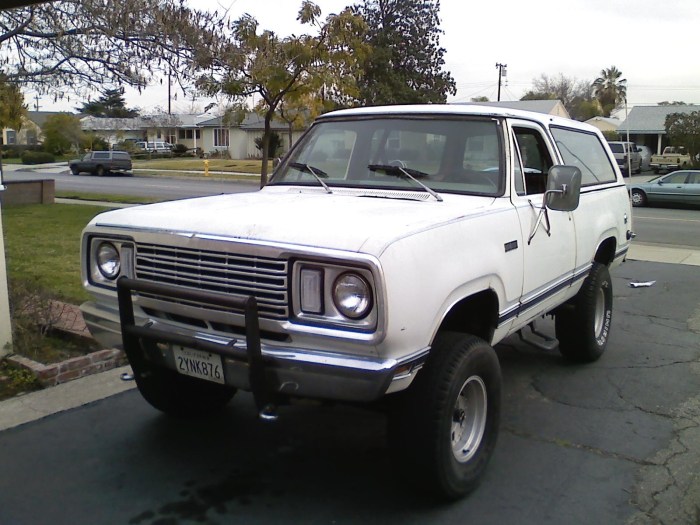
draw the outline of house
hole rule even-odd
[[[584,122],[597,128],[602,132],[617,132],[620,125],[620,120],[616,118],[597,116],[589,119]]]
[[[457,103],[460,104],[473,104],[483,106],[493,106],[519,110],[531,111],[541,113],[567,118],[571,118],[563,103],[559,100],[521,100],[517,101],[502,101]]]
[[[92,132],[104,138],[108,143],[113,145],[125,140],[154,141],[162,140],[174,144],[183,144],[189,148],[199,148],[207,154],[219,154],[226,153],[232,158],[240,159],[261,157],[261,153],[257,148],[255,140],[263,135],[265,121],[257,113],[249,112],[240,124],[227,122],[223,116],[184,114],[174,114],[148,115],[131,118],[101,118],[89,116],[81,119],[82,130]],[[286,151],[301,135],[303,131],[295,130],[290,133],[289,126],[285,123],[275,120],[272,124],[272,130],[280,135],[283,144],[282,151]]]
[[[29,111],[23,121],[22,128],[18,131],[8,128],[2,129],[2,135],[0,144],[9,145],[36,145],[43,142],[42,128],[49,117],[67,112],[51,112]]]
[[[618,132],[626,136],[629,130],[629,140],[638,144],[647,146],[654,152],[661,153],[664,147],[670,144],[666,135],[665,125],[666,117],[673,113],[690,113],[696,111],[700,111],[700,106],[686,105],[676,105],[674,106],[634,106],[629,112],[628,117],[619,125]]]

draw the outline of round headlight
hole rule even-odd
[[[360,319],[368,315],[372,307],[372,297],[371,288],[367,281],[359,275],[352,273],[344,273],[337,278],[333,287],[333,298],[335,306],[341,314],[351,319]]]
[[[120,269],[120,256],[118,251],[112,243],[107,242],[103,242],[97,247],[96,258],[97,266],[101,274],[108,279],[114,279],[119,275]]]

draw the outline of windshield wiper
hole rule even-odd
[[[331,194],[333,192],[330,188],[321,178],[328,178],[328,174],[322,170],[304,163],[293,162],[288,165],[291,167],[299,170],[303,172],[311,174],[321,185],[325,189],[327,193]]]
[[[419,185],[439,202],[444,200],[440,197],[441,196],[418,179],[421,178],[425,178],[429,177],[429,174],[418,170],[406,168],[400,166],[390,165],[385,165],[369,164],[368,169],[372,171],[382,171],[391,176],[396,176],[403,179],[410,179]]]

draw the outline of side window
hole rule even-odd
[[[664,180],[665,183],[674,184],[682,184],[686,183],[688,172],[680,171],[667,176]]]
[[[552,127],[551,132],[565,164],[578,167],[582,174],[582,186],[614,182],[616,181],[616,174],[601,142],[596,134],[582,131],[556,127]]]
[[[109,152],[94,152],[93,154],[93,158],[102,160],[111,158]]]
[[[526,127],[514,126],[513,130],[515,138],[515,145],[521,161],[525,184],[525,193],[529,195],[542,193],[546,190],[546,186],[548,171],[552,167],[553,163],[551,156],[547,148],[545,139],[537,129]]]

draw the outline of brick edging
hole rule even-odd
[[[58,363],[46,364],[39,363],[23,356],[15,355],[8,357],[8,360],[17,366],[28,370],[35,376],[42,386],[47,387],[53,386],[83,377],[128,364],[124,351],[113,349],[104,349],[82,356],[72,358]]]

